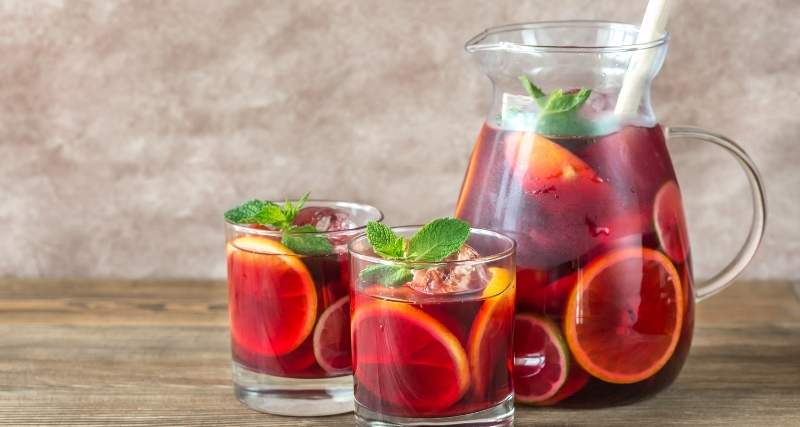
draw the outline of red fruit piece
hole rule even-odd
[[[535,404],[551,398],[561,389],[567,379],[569,367],[568,363],[569,359],[567,347],[559,328],[553,321],[544,316],[526,313],[516,315],[514,335],[514,354],[515,360],[514,373],[514,382],[515,398],[517,402],[522,403]]]
[[[684,218],[682,201],[679,189],[675,181],[669,181],[660,188],[655,197],[654,206],[654,221],[657,234],[662,247],[666,253],[673,261],[680,262],[685,261],[689,251],[686,222]]]
[[[538,406],[550,406],[555,405],[577,393],[579,391],[588,383],[591,377],[578,363],[571,363],[568,376],[566,382],[554,396],[546,400],[537,403]]]
[[[536,194],[549,192],[553,186],[574,181],[581,177],[591,178],[595,175],[591,168],[579,158],[566,149],[554,142],[540,135],[529,132],[513,132],[506,135],[505,140],[505,154],[506,160],[514,170],[514,175],[522,179],[524,191]]]
[[[379,396],[385,405],[392,405],[403,410],[408,416],[421,416],[442,413],[462,397],[470,386],[470,374],[466,353],[458,339],[440,322],[424,312],[405,303],[384,301],[363,304],[358,303],[355,307],[352,323],[354,362],[354,374],[357,380],[356,395],[362,386],[374,396]]]
[[[262,237],[248,236],[238,238],[227,245],[230,315],[232,339],[249,352],[265,356],[281,356],[298,348],[312,332],[316,318],[318,301],[314,282],[307,268],[298,256],[277,241]]]
[[[513,275],[505,268],[490,267],[492,278],[483,292],[483,297],[486,298],[477,314],[469,335],[467,349],[470,362],[474,397],[481,401],[494,401],[509,394],[511,385],[510,370],[513,357],[511,343],[514,313],[515,292]]]
[[[577,278],[575,273],[567,275],[553,281],[548,281],[548,274],[540,270],[523,268],[517,271],[517,300],[521,307],[539,312],[543,314],[555,314],[560,316],[563,312],[568,298],[572,289],[575,285]]]
[[[350,343],[350,310],[349,297],[344,297],[330,306],[320,315],[313,337],[314,352],[317,363],[327,372],[331,374],[345,374],[350,372],[352,365]]]
[[[684,309],[680,276],[670,260],[661,252],[647,248],[625,248],[607,254],[593,261],[584,268],[568,302],[564,317],[564,330],[573,358],[591,375],[609,383],[628,384],[642,381],[656,374],[669,360],[675,350],[681,334]]]

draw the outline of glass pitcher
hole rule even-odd
[[[700,129],[659,126],[650,102],[650,84],[664,62],[669,36],[667,32],[649,43],[638,43],[636,26],[608,22],[570,21],[514,25],[488,29],[467,42],[466,50],[475,56],[493,84],[493,103],[470,158],[455,214],[476,226],[506,233],[518,242],[514,385],[517,403],[594,407],[626,403],[646,397],[668,386],[677,376],[687,356],[692,337],[695,302],[722,290],[741,272],[757,250],[765,227],[764,189],[755,166],[745,152],[729,139]],[[694,288],[690,249],[679,187],[665,141],[688,138],[711,142],[734,154],[746,173],[752,190],[754,212],[747,242],[730,264],[707,283]]]

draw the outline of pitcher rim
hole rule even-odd
[[[601,53],[630,52],[655,48],[663,45],[669,41],[671,34],[667,31],[663,32],[654,40],[649,42],[600,45],[590,45],[527,44],[508,41],[503,41],[492,43],[482,43],[488,36],[498,34],[530,29],[551,28],[587,27],[604,28],[615,28],[638,33],[640,27],[636,25],[613,21],[595,20],[555,20],[553,21],[542,21],[512,24],[490,27],[468,40],[463,48],[469,53],[474,53],[482,51],[501,50],[512,50],[526,53]]]

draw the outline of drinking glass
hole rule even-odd
[[[226,223],[229,306],[234,391],[238,399],[250,408],[267,413],[295,416],[329,415],[353,411],[351,355],[349,325],[350,321],[349,293],[350,269],[347,245],[352,238],[363,232],[368,221],[380,221],[383,215],[377,208],[363,204],[312,200],[307,202],[304,209],[334,209],[346,215],[353,226],[343,230],[314,233],[325,238],[332,244],[333,252],[325,255],[298,255],[281,244],[281,232],[257,225],[241,225]]]
[[[488,230],[472,229],[466,244],[458,254],[436,263],[402,263],[377,257],[365,235],[351,241],[352,342],[357,426],[432,425],[510,425],[514,419],[511,374],[513,361],[512,337],[515,287],[514,270],[515,242],[508,237]],[[413,270],[413,279],[395,287],[361,280],[358,273],[376,264],[390,267],[405,266]],[[395,234],[408,238],[417,232],[419,226],[393,228]]]

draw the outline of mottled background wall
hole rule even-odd
[[[227,207],[250,196],[275,197],[311,191],[314,196],[370,202],[384,209],[390,223],[414,223],[452,211],[471,146],[487,106],[489,84],[462,50],[463,42],[487,26],[530,20],[596,18],[638,22],[645,0],[482,0],[220,1],[0,0],[0,231],[0,276],[223,277],[221,212]],[[706,126],[737,138],[760,166],[769,187],[770,225],[762,250],[746,274],[758,278],[800,278],[800,121],[800,41],[797,37],[800,0],[685,0],[677,2],[671,24],[674,37],[669,57],[655,88],[656,108],[663,122]],[[687,202],[698,274],[706,277],[732,255],[743,238],[749,218],[746,183],[735,162],[717,150],[686,142],[672,144]]]

